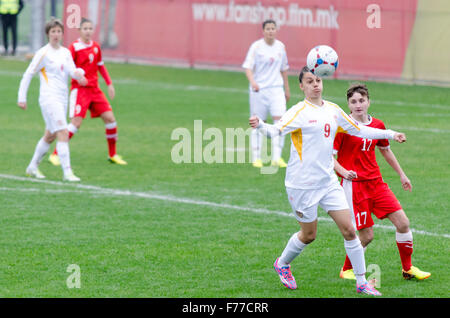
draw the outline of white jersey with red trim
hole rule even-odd
[[[338,132],[342,132],[373,139],[393,139],[395,132],[391,130],[381,130],[360,125],[347,115],[338,105],[324,100],[321,106],[312,103],[305,99],[292,107],[285,113],[276,125],[267,124],[261,121],[259,127],[262,133],[271,136],[278,134],[285,135],[291,132],[291,144],[290,157],[286,171],[285,186],[289,188],[300,189],[317,189],[329,186],[333,182],[338,182],[337,177],[334,172],[333,149],[334,138]]]
[[[36,52],[30,64],[24,74],[20,84],[18,95],[18,102],[26,102],[28,88],[32,78],[39,71],[40,83],[40,89],[39,102],[41,105],[53,101],[55,101],[67,104],[68,96],[68,76],[74,77],[74,72],[76,68],[70,52],[67,48],[61,46],[57,49],[53,48],[49,43]]]

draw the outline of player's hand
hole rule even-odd
[[[347,170],[346,173],[344,173],[343,177],[348,180],[352,180],[356,178],[357,178],[357,174],[356,172],[351,170]]]
[[[406,135],[403,133],[395,133],[394,138],[394,140],[400,143],[406,142]]]
[[[88,83],[88,81],[86,77],[84,75],[81,79],[77,80],[80,85],[82,86],[86,86]]]
[[[410,181],[406,175],[404,175],[400,177],[400,180],[402,184],[403,189],[406,191],[407,191],[411,192],[412,190],[412,185]]]
[[[256,82],[252,82],[251,85],[252,90],[255,92],[259,92],[259,88],[260,89],[258,84]]]
[[[115,89],[113,85],[114,84],[109,84],[111,85],[108,85],[107,90],[108,88],[108,94],[111,99],[114,99],[115,95]]]
[[[255,116],[250,117],[249,119],[249,123],[252,128],[257,128],[259,125],[259,119],[258,117],[254,115]]]
[[[18,105],[21,109],[26,110],[27,108],[27,102],[18,102]]]
[[[74,72],[74,77],[76,78],[80,78],[84,77],[85,72],[81,68],[77,68]]]

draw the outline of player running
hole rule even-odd
[[[394,139],[399,142],[403,142],[407,139],[404,134],[395,132],[391,130],[381,130],[360,125],[347,116],[338,105],[329,102],[322,99],[323,84],[321,78],[312,74],[308,68],[304,67],[299,74],[300,89],[305,93],[305,99],[289,109],[275,125],[266,124],[256,116],[252,116],[249,121],[250,125],[270,137],[291,134],[291,147],[290,156],[286,172],[285,183],[288,198],[300,226],[300,231],[292,235],[280,257],[275,260],[274,267],[282,283],[289,289],[297,289],[297,284],[291,272],[291,262],[315,239],[317,230],[317,210],[319,205],[325,210],[336,223],[344,238],[344,247],[353,265],[357,280],[356,285],[357,292],[373,295],[381,295],[366,279],[365,274],[366,270],[363,247],[352,225],[350,211],[343,191],[334,172],[334,164],[332,155],[334,138],[337,132],[341,131],[371,139]]]
[[[21,80],[18,95],[18,106],[25,110],[27,107],[27,92],[32,78],[38,71],[40,76],[40,87],[39,102],[41,110],[45,123],[45,133],[36,146],[33,157],[26,170],[26,175],[41,179],[46,178],[38,168],[42,159],[48,151],[51,143],[57,138],[56,148],[60,155],[61,165],[63,172],[63,180],[67,181],[76,182],[81,180],[72,171],[70,162],[69,141],[66,118],[68,98],[68,90],[67,83],[69,74],[74,79],[80,81],[80,85],[86,84],[87,80],[82,69],[76,68],[70,52],[67,48],[61,46],[61,42],[64,29],[62,22],[56,19],[53,19],[46,23],[45,30],[49,43],[37,51]]]
[[[373,239],[373,224],[372,213],[379,219],[388,218],[396,228],[396,240],[402,265],[404,279],[415,278],[421,280],[428,278],[431,274],[420,270],[412,265],[411,256],[413,252],[413,236],[409,226],[409,221],[399,202],[387,184],[383,181],[379,166],[376,160],[375,149],[376,145],[386,161],[397,173],[405,191],[412,191],[412,184],[402,169],[394,154],[390,148],[388,140],[375,140],[368,138],[364,138],[338,133],[334,142],[334,150],[337,155],[335,162],[335,170],[342,178],[342,185],[346,194],[347,200],[352,212],[353,223],[358,231],[362,246],[366,248]],[[368,109],[370,105],[369,92],[366,86],[362,84],[354,84],[347,91],[348,105],[351,113],[350,117],[363,126],[385,129],[384,123],[368,114]],[[340,273],[340,277],[346,279],[355,279],[351,262],[347,256],[344,265]]]
[[[99,88],[97,71],[101,74],[107,84],[109,97],[113,99],[115,95],[115,90],[110,77],[102,59],[102,54],[99,44],[91,40],[93,33],[93,25],[90,20],[83,18],[80,24],[80,38],[71,44],[69,48],[76,65],[85,71],[88,82],[86,86],[82,86],[76,81],[72,80],[72,86],[70,96],[70,106],[69,115],[71,122],[68,127],[70,140],[77,131],[78,131],[89,108],[92,118],[101,117],[105,124],[105,131],[109,155],[109,161],[115,164],[124,165],[128,164],[116,152],[117,130],[117,124],[111,106],[103,93]],[[60,165],[57,148],[49,157],[49,161],[55,165]]]
[[[277,28],[274,20],[267,20],[263,22],[263,33],[264,37],[254,42],[250,47],[245,60],[242,66],[249,82],[249,90],[250,116],[256,115],[266,122],[268,112],[272,116],[273,122],[277,123],[286,110],[286,103],[290,97],[290,91],[287,72],[289,68],[285,46],[282,42],[276,39]],[[261,153],[263,138],[255,128],[251,133],[252,161],[254,167],[259,168],[263,167],[263,163],[261,159]],[[287,166],[281,155],[284,144],[284,136],[278,136],[272,139],[272,158],[271,165],[283,168]]]

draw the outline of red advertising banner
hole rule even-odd
[[[280,0],[276,1],[264,0],[251,1],[247,0],[136,0],[130,1],[118,0],[65,0],[65,19],[72,22],[77,13],[94,21],[96,30],[95,38],[102,46],[105,57],[165,63],[181,63],[189,65],[207,65],[221,67],[240,67],[251,43],[262,37],[262,22],[266,19],[274,19],[279,26],[278,37],[286,46],[291,70],[299,70],[305,63],[307,53],[313,47],[319,44],[326,44],[333,47],[339,54],[339,68],[336,76],[344,76],[398,78],[402,76],[403,67],[415,20],[418,0],[377,0],[375,5],[373,0]],[[77,30],[69,28],[65,36],[66,45],[77,38]]]

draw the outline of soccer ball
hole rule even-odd
[[[307,65],[313,74],[320,77],[333,75],[338,66],[338,56],[335,50],[329,46],[325,45],[319,45],[310,50],[307,56]]]

